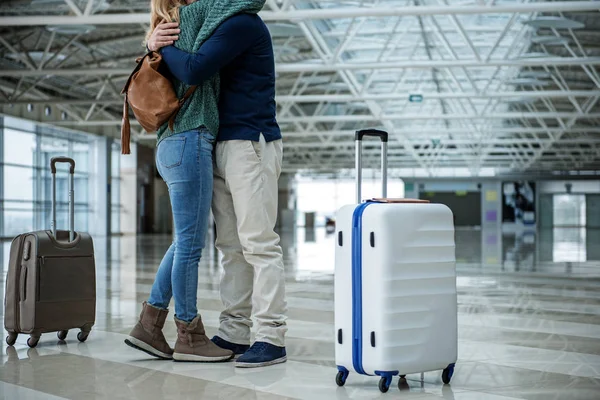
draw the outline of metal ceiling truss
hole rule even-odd
[[[278,117],[285,139],[285,171],[325,171],[353,167],[353,132],[357,129],[376,126],[391,132],[389,167],[416,170],[415,174],[432,176],[446,173],[447,168],[466,168],[471,175],[565,169],[570,170],[600,168],[600,45],[600,5],[593,1],[511,1],[387,0],[365,1],[269,0],[261,15],[271,28],[276,56]],[[0,108],[10,114],[9,105],[48,104],[67,112],[68,118],[53,124],[82,130],[109,129],[118,132],[122,100],[118,90],[133,67],[133,59],[143,51],[140,45],[148,22],[147,1],[109,2],[102,0],[47,0],[43,16],[35,11],[45,6],[0,8]],[[367,142],[364,162],[377,168],[378,148]],[[538,21],[550,17],[571,25],[548,24],[535,28],[523,21]],[[140,134],[138,139],[153,142],[153,135]],[[575,30],[574,20],[586,26]]]

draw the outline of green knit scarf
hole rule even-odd
[[[229,18],[237,14],[244,13],[257,14],[263,7],[266,0],[199,0],[191,4],[180,8],[180,31],[179,38],[175,44],[178,49],[191,53],[197,52],[202,44],[210,37],[218,26]],[[167,123],[157,131],[158,142],[169,136],[195,129],[203,125],[216,137],[219,129],[219,117],[218,106],[220,83],[218,74],[199,85],[193,95],[182,106],[175,120],[174,129],[170,130]],[[173,83],[179,98],[182,98],[189,86],[175,79]]]

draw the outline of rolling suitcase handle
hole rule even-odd
[[[362,141],[364,136],[372,136],[380,138],[382,145],[381,165],[382,173],[382,198],[387,198],[387,151],[388,133],[384,131],[373,129],[367,129],[356,131],[355,137],[356,147],[356,191],[357,203],[361,204],[362,190]]]
[[[73,241],[75,236],[74,225],[74,180],[75,162],[73,159],[66,157],[53,157],[51,160],[52,186],[51,197],[52,216],[51,225],[52,234],[56,240],[56,163],[66,163],[70,164],[69,177],[69,194],[68,198],[69,206],[69,242]]]

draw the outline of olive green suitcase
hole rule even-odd
[[[76,337],[82,342],[86,340],[95,322],[96,300],[96,275],[93,242],[89,234],[74,231],[74,202],[73,193],[75,161],[64,157],[56,157],[51,160],[52,184],[52,222],[50,231],[40,231],[21,234],[13,240],[10,251],[9,266],[6,282],[4,319],[5,327],[8,332],[7,344],[12,346],[20,333],[31,335],[27,342],[30,347],[36,347],[42,333],[57,332],[59,340],[64,340],[69,329],[77,328],[81,330]],[[56,231],[56,164],[60,162],[70,163],[69,186],[69,231]]]

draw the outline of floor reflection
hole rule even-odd
[[[499,267],[501,271],[520,272],[552,271],[573,272],[573,265],[580,273],[584,267],[588,272],[600,274],[600,230],[581,228],[558,228],[547,230],[527,230],[520,232],[503,232],[500,227],[489,229],[456,229],[456,258],[459,272],[462,266],[485,268]],[[282,237],[282,243],[288,260],[293,262],[299,279],[311,273],[332,273],[334,264],[335,234],[326,232],[324,228],[300,229],[296,234]]]
[[[577,266],[600,267],[600,229],[572,228],[558,228],[546,230],[511,233],[504,232],[500,228],[488,229],[456,229],[456,259],[458,265],[501,266],[503,271],[538,271],[540,266],[551,264],[557,267]],[[309,229],[299,229],[294,232],[281,232],[281,243],[289,272],[295,271],[300,279],[307,274],[332,273],[334,269],[335,234],[323,228]],[[166,236],[148,236],[141,240],[131,237],[96,238],[94,242],[96,261],[100,264],[136,264],[139,270],[154,271],[154,260],[161,258],[171,239]],[[218,264],[218,253],[207,243],[202,263],[215,266]],[[6,267],[9,256],[11,241],[3,241],[0,256],[0,264]]]
[[[20,335],[15,348],[6,348],[0,359],[0,398],[14,399],[109,398],[114,399],[223,398],[272,400],[286,398],[307,398],[311,400],[393,398],[476,400],[523,399],[527,400],[598,399],[600,386],[600,230],[564,228],[538,231],[506,232],[499,228],[456,231],[459,338],[459,359],[451,386],[442,385],[439,371],[426,373],[422,381],[419,374],[408,375],[405,380],[396,379],[388,394],[380,395],[375,378],[353,376],[344,388],[335,387],[333,304],[333,283],[335,234],[318,228],[282,232],[281,243],[284,252],[289,310],[288,363],[277,367],[251,371],[237,371],[230,365],[194,365],[150,360],[124,346],[123,340],[140,312],[140,304],[148,297],[157,267],[172,239],[168,236],[115,237],[110,239],[95,238],[97,269],[97,320],[89,340],[82,345],[70,334],[65,344],[59,344],[54,334],[43,335],[38,348],[30,351],[25,344],[26,335]],[[218,290],[221,272],[216,251],[209,245],[213,239],[209,236],[199,268],[198,304],[209,335],[216,333],[222,306]],[[0,256],[5,280],[10,244],[4,241]],[[176,332],[171,316],[165,328],[165,336],[173,342]],[[0,283],[0,295],[4,296],[4,283]]]

